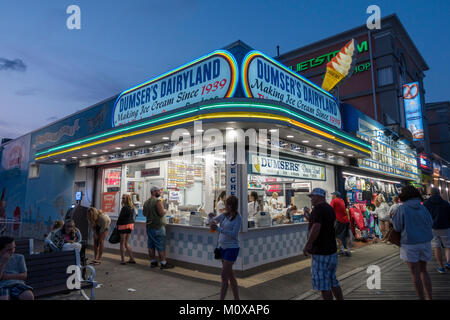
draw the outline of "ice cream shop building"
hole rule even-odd
[[[230,46],[207,54],[195,60],[126,90],[120,94],[19,138],[1,145],[2,166],[0,172],[1,204],[1,232],[23,237],[42,238],[55,219],[62,219],[73,204],[83,207],[95,206],[108,214],[115,221],[120,210],[121,194],[131,194],[136,212],[136,224],[130,243],[135,252],[147,253],[147,237],[142,209],[152,186],[161,186],[167,213],[167,254],[169,259],[215,267],[221,264],[212,257],[218,236],[208,230],[206,214],[214,211],[215,201],[222,190],[238,197],[240,213],[244,221],[239,238],[241,249],[235,268],[243,270],[301,255],[307,236],[307,225],[302,219],[302,208],[311,206],[307,194],[316,186],[331,192],[343,186],[342,173],[346,167],[372,157],[372,142],[363,137],[344,131],[342,108],[334,96],[274,59],[238,41]],[[393,173],[372,173],[376,179],[401,183],[417,180],[417,176],[398,171]],[[249,214],[248,194],[254,191],[259,195],[258,209]],[[288,219],[284,209],[294,203],[300,210]],[[270,208],[267,204],[274,193],[278,194],[278,208]],[[118,250],[118,245],[108,244],[109,250]]]

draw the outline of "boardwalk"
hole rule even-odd
[[[345,300],[417,300],[417,296],[412,282],[408,266],[399,258],[399,254],[396,253],[372,263],[379,266],[381,270],[381,288],[369,290],[367,286],[367,280],[370,275],[367,273],[366,268],[360,268],[350,273],[345,274],[338,277],[343,290]],[[445,274],[441,274],[436,271],[437,265],[434,259],[428,264],[427,268],[431,278],[433,299],[442,300],[450,300],[450,270]],[[319,292],[309,291],[297,297],[296,300],[315,300],[320,299]]]

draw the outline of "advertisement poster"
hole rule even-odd
[[[419,83],[417,82],[407,84],[403,85],[403,95],[405,111],[406,125],[407,129],[412,133],[414,141],[420,141],[424,139],[424,131],[422,117],[421,105],[419,87]]]
[[[117,196],[119,192],[104,192],[102,196],[102,210],[104,213],[111,214],[118,214],[117,209],[116,211],[118,197]]]
[[[336,100],[333,96],[314,84],[272,59],[257,51],[250,51],[244,59],[242,70],[242,79],[245,95],[250,98],[257,98],[274,100],[283,102],[313,117],[321,120],[337,128],[342,128],[342,120],[339,108]]]
[[[237,66],[233,56],[226,51],[220,50],[181,67],[170,72],[166,73],[138,86],[125,91],[117,98],[114,108],[113,117],[113,127],[115,127],[143,119],[191,104],[207,100],[231,97],[234,93],[237,82]]]

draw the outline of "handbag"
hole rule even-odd
[[[116,225],[111,234],[108,240],[110,244],[116,244],[120,242],[120,235],[118,231],[117,224]]]
[[[388,241],[399,247],[401,246],[401,242],[400,244],[401,238],[401,233],[394,230],[391,226],[387,234],[386,235],[386,241]]]

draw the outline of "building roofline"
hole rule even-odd
[[[295,49],[280,55],[275,58],[278,59],[288,59],[296,57],[300,54],[305,55],[318,49],[338,43],[343,41],[341,39],[350,36],[355,36],[355,34],[365,34],[368,30],[365,24],[360,26],[350,29],[326,38],[309,44],[305,46]],[[403,32],[409,43],[411,44],[415,54],[417,55],[421,63],[422,71],[430,70],[427,64],[417,48],[403,25],[395,13],[384,17],[383,16],[381,23],[391,21],[398,24],[400,28],[401,32]]]

